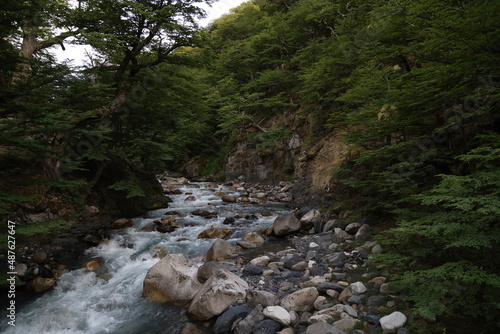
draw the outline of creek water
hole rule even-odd
[[[215,193],[220,192],[240,196],[221,186],[215,187],[205,183],[192,183],[185,185],[177,186],[183,194],[169,196],[174,200],[167,209],[156,210],[134,219],[134,226],[121,231],[114,232],[108,241],[86,251],[89,259],[98,257],[106,261],[96,272],[83,269],[75,270],[63,275],[54,289],[17,310],[16,327],[6,326],[6,321],[2,321],[0,332],[22,334],[32,333],[63,334],[95,334],[108,333],[133,334],[148,333],[155,334],[163,333],[176,334],[187,320],[182,315],[183,309],[169,305],[151,303],[141,297],[143,281],[147,272],[160,259],[152,257],[152,248],[157,247],[164,247],[171,253],[183,253],[201,264],[201,259],[213,242],[213,239],[197,239],[198,234],[214,224],[220,225],[226,217],[255,215],[252,219],[240,219],[230,226],[234,231],[228,242],[234,242],[240,239],[246,231],[270,227],[277,215],[288,211],[283,204],[273,203],[246,206],[241,203],[224,203]],[[183,216],[178,220],[181,227],[172,233],[146,232],[141,230],[167,211],[177,211]],[[200,208],[217,211],[219,217],[210,219],[192,215],[191,212]],[[272,216],[263,217],[259,214],[263,209],[271,212]],[[189,196],[194,196],[196,200],[188,202],[184,200]]]

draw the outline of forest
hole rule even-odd
[[[291,135],[287,126],[263,129],[260,123],[279,115],[294,115],[316,125],[308,140],[313,141],[333,133],[340,135],[349,149],[342,163],[330,171],[334,185],[328,190],[354,213],[352,220],[370,216],[382,220],[387,227],[378,237],[385,250],[376,260],[393,270],[398,289],[419,322],[430,324],[475,324],[487,333],[500,321],[500,59],[500,2],[491,0],[352,0],[250,0],[203,28],[196,22],[204,13],[197,5],[205,0],[92,0],[70,1],[41,0],[1,2],[0,6],[0,213],[4,230],[8,219],[22,221],[31,215],[46,214],[48,225],[76,219],[88,203],[133,215],[142,209],[161,205],[162,199],[155,196],[154,175],[166,170],[182,174],[186,165],[196,160],[201,178],[225,181],[226,154],[240,142],[251,138],[262,148],[271,151]],[[54,50],[69,44],[90,45],[95,52],[87,55],[84,67],[56,60]],[[56,219],[47,213],[59,212]]]

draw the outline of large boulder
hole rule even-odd
[[[207,320],[217,315],[220,315],[239,299],[244,299],[246,296],[246,290],[248,289],[248,285],[244,280],[224,269],[221,269],[206,281],[201,289],[195,295],[188,308],[187,313],[190,318],[201,321]]]
[[[316,299],[319,295],[318,290],[314,287],[310,287],[308,288],[302,289],[284,297],[281,301],[281,306],[289,311],[302,312],[307,312],[311,310]]]
[[[216,239],[212,245],[208,250],[205,256],[205,260],[208,262],[215,261],[220,261],[230,256],[234,253],[234,249],[231,245],[231,244],[224,240],[220,239]]]
[[[299,220],[292,214],[280,214],[275,220],[273,224],[272,229],[273,233],[277,236],[285,236],[301,229],[301,224]]]
[[[142,297],[155,302],[164,302],[179,305],[183,305],[189,303],[197,292],[201,289],[202,285],[197,278],[197,274],[198,268],[194,265],[190,259],[183,254],[168,254],[160,261],[149,270],[144,280]]]
[[[230,229],[226,228],[211,228],[202,232],[198,235],[198,239],[209,239],[224,238],[232,234],[234,232]]]
[[[205,282],[220,269],[225,268],[225,265],[219,262],[208,261],[210,262],[206,262],[200,267],[199,267],[197,275],[198,280],[203,283]]]

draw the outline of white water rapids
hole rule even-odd
[[[215,223],[220,225],[225,217],[232,217],[237,214],[258,216],[256,220],[239,220],[231,227],[235,232],[228,242],[239,240],[245,231],[254,230],[270,226],[278,214],[285,212],[284,206],[268,204],[264,206],[251,205],[246,207],[239,203],[230,204],[224,203],[215,194],[220,191],[231,193],[225,187],[211,188],[206,183],[194,183],[189,185],[178,186],[183,195],[170,195],[173,201],[168,208],[149,212],[146,216],[134,219],[134,227],[114,233],[109,241],[88,251],[89,258],[98,257],[105,260],[103,266],[94,272],[83,269],[73,271],[62,276],[54,289],[17,310],[16,327],[6,326],[3,321],[0,332],[22,334],[34,333],[61,334],[84,334],[118,333],[122,334],[161,333],[176,334],[186,321],[181,315],[182,309],[168,305],[151,303],[141,297],[143,281],[147,271],[160,260],[152,257],[151,250],[157,246],[165,247],[170,253],[183,253],[192,258],[204,255],[213,242],[213,239],[197,239],[197,235]],[[185,216],[179,220],[181,227],[172,233],[146,232],[140,231],[143,227],[149,225],[167,211],[176,211]],[[189,214],[199,208],[218,211],[218,218],[207,219]],[[273,216],[263,217],[258,213],[265,209],[272,212]],[[192,202],[184,202],[189,192],[197,199]]]

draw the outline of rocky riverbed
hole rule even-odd
[[[165,194],[175,199],[172,208],[154,211],[152,215],[137,219],[109,218],[104,230],[101,223],[94,233],[78,230],[78,236],[66,236],[94,248],[75,266],[84,268],[70,271],[63,263],[65,248],[58,244],[47,247],[34,246],[24,249],[19,266],[21,279],[28,281],[29,289],[38,292],[56,289],[43,296],[35,308],[54,299],[72,304],[71,294],[85,293],[93,297],[87,302],[80,300],[81,308],[75,307],[74,314],[90,311],[74,328],[75,333],[105,333],[95,322],[113,321],[117,331],[135,333],[157,333],[151,321],[168,322],[173,316],[177,325],[170,325],[168,332],[191,333],[287,334],[300,333],[369,333],[378,331],[408,333],[404,327],[410,319],[401,312],[405,308],[391,292],[389,273],[379,271],[371,256],[384,251],[372,238],[375,222],[369,218],[349,225],[337,217],[329,217],[312,207],[293,209],[290,191],[292,183],[283,182],[275,186],[248,184],[239,180],[222,185],[211,183],[191,185],[187,179],[160,175]],[[62,333],[61,328],[73,328],[72,320],[57,318],[56,324],[46,322],[51,313],[58,312],[56,306],[50,305],[40,319],[27,324],[49,333]],[[131,332],[126,319],[131,318],[120,310],[142,308]],[[127,294],[136,302],[122,300]],[[124,292],[124,284],[134,284],[128,288]],[[25,314],[37,314],[31,309]],[[170,308],[162,312],[162,305]],[[174,316],[180,311],[181,317]]]
[[[347,333],[369,333],[381,330],[385,333],[410,333],[404,326],[408,321],[407,316],[397,309],[405,307],[391,293],[389,274],[381,274],[370,262],[372,255],[381,253],[384,249],[372,238],[374,220],[368,219],[349,224],[337,219],[329,219],[313,208],[303,208],[278,216],[269,228],[248,232],[234,245],[218,237],[202,259],[194,259],[202,264],[199,268],[188,258],[174,254],[167,255],[147,273],[144,283],[143,296],[156,301],[187,305],[186,318],[198,321],[214,321],[213,330],[214,334],[236,333],[240,334]],[[252,202],[247,198],[290,200],[287,193],[292,185],[283,183],[276,187],[268,188],[236,182],[228,185],[244,194],[241,198],[225,198],[226,201],[237,201]],[[288,246],[276,251],[267,251],[265,246],[280,239],[287,241]],[[192,323],[187,323],[180,333],[198,333],[198,328]],[[225,219],[225,223],[230,227],[233,220]],[[179,282],[176,284],[164,284],[164,282]]]

